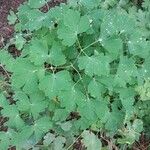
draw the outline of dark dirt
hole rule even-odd
[[[74,150],[86,150],[86,149],[81,141],[80,137],[74,144],[73,147]]]

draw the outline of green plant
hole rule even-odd
[[[15,59],[3,48],[0,52],[0,62],[11,75],[9,80],[14,94],[13,97],[14,103],[9,103],[2,92],[0,96],[1,115],[9,119],[3,124],[9,128],[6,132],[0,131],[0,149],[5,150],[10,147],[15,146],[17,150],[26,149],[45,149],[64,150],[73,149],[73,144],[82,137],[82,141],[87,149],[92,150],[100,149],[104,146],[101,142],[103,133],[105,133],[107,137],[111,138],[113,143],[118,145],[121,150],[125,144],[131,146],[135,141],[139,139],[140,133],[146,129],[143,125],[143,118],[147,111],[140,115],[139,104],[141,108],[145,110],[144,103],[150,104],[150,96],[142,94],[149,94],[150,90],[149,85],[150,69],[150,42],[147,34],[143,34],[144,27],[140,26],[136,15],[131,11],[127,11],[120,6],[117,2],[111,3],[114,7],[102,7],[105,2],[100,0],[90,1],[91,0],[73,1],[69,1],[68,4],[62,4],[51,9],[44,13],[39,10],[42,6],[46,4],[45,0],[40,1],[30,0],[20,6],[17,13],[11,13],[8,19],[11,24],[15,23],[15,34],[12,43],[21,51],[21,55]],[[90,131],[100,132],[100,139]],[[148,14],[149,9],[144,11],[142,12]],[[76,114],[74,118],[71,114]],[[114,135],[118,138],[113,139]]]

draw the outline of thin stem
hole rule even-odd
[[[78,56],[77,57],[82,53],[84,53],[87,57],[88,55],[84,52],[84,48],[83,50],[82,47],[78,38],[77,39],[78,45],[80,49],[80,52]]]
[[[98,40],[95,41],[84,48],[81,50],[83,51],[90,47],[100,41]]]
[[[82,77],[78,70],[72,65],[74,64],[71,64],[71,67],[76,71],[80,78],[75,85],[80,81],[82,82],[86,95],[88,100],[89,100],[89,98],[88,93],[84,84],[83,81]]]
[[[118,150],[118,147],[115,145],[114,145],[112,141],[110,141],[104,137],[103,137],[102,133],[100,137],[108,143],[108,145],[109,149],[113,149]]]
[[[81,52],[82,50],[82,49],[79,39],[77,38],[78,45],[80,49]]]
[[[53,66],[45,68],[45,70],[57,71],[55,70],[60,69],[65,69],[71,67],[71,65],[67,65],[69,66],[61,66],[51,67]]]
[[[82,80],[81,74],[79,72],[73,65],[71,62],[71,67],[77,72],[81,80]]]
[[[58,69],[63,69],[68,68],[73,66],[69,65],[67,66],[60,66],[56,68]]]
[[[72,89],[79,83],[82,79],[80,79],[73,85]]]
[[[73,89],[81,80],[82,82],[82,77],[78,70],[74,67],[72,63],[71,62],[71,67],[76,71],[79,76],[80,79],[73,85]]]
[[[78,44],[80,49],[80,51],[78,55],[73,63],[74,64],[75,64],[78,58],[81,54],[82,53],[83,53],[87,56],[88,56],[84,51],[88,48],[97,43],[98,42],[100,41],[98,40],[97,40],[90,44],[84,48],[82,49],[81,45],[79,41],[79,39],[77,39]]]

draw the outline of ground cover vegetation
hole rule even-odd
[[[8,17],[9,23],[15,26],[15,31],[14,36],[7,45],[0,50],[0,62],[5,74],[0,79],[0,97],[1,117],[4,119],[3,128],[0,132],[0,150],[6,150],[13,147],[18,150],[26,150],[30,149],[37,150],[69,150],[73,149],[102,150],[111,150],[115,149],[124,150],[131,149],[133,143],[139,140],[142,132],[149,138],[150,132],[149,126],[150,120],[150,39],[150,0],[144,0],[140,6],[135,6],[133,2],[126,0],[72,0],[50,9],[45,0],[29,0],[20,6],[17,13],[11,11]],[[12,43],[19,51],[19,57],[13,57],[7,50]],[[43,6],[47,6],[47,12],[41,11]]]

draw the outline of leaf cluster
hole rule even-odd
[[[118,144],[121,150],[124,146],[133,144],[140,137],[140,133],[146,129],[146,124],[145,120],[150,120],[147,109],[150,104],[150,53],[149,28],[150,20],[147,19],[150,14],[150,10],[148,0],[144,1],[142,10],[135,10],[134,7],[127,7],[129,3],[122,0],[118,1],[84,0],[77,1],[69,0],[67,4],[62,4],[51,9],[45,13],[40,10],[42,6],[47,4],[45,0],[30,0],[20,6],[17,13],[10,12],[8,19],[11,24],[15,24],[15,33],[13,43],[21,52],[21,55],[15,59],[4,49],[0,51],[0,62],[11,75],[9,80],[13,96],[14,103],[10,102],[2,91],[0,95],[1,116],[9,118],[3,125],[9,127],[6,132],[0,131],[0,149],[5,150],[10,147],[15,146],[17,150],[32,148],[62,150],[73,149],[73,144],[81,137],[85,147],[89,150],[103,149],[103,145],[98,137],[90,131],[104,133],[112,139],[115,135],[117,138],[113,140],[114,144]],[[42,146],[38,144],[42,139]]]

